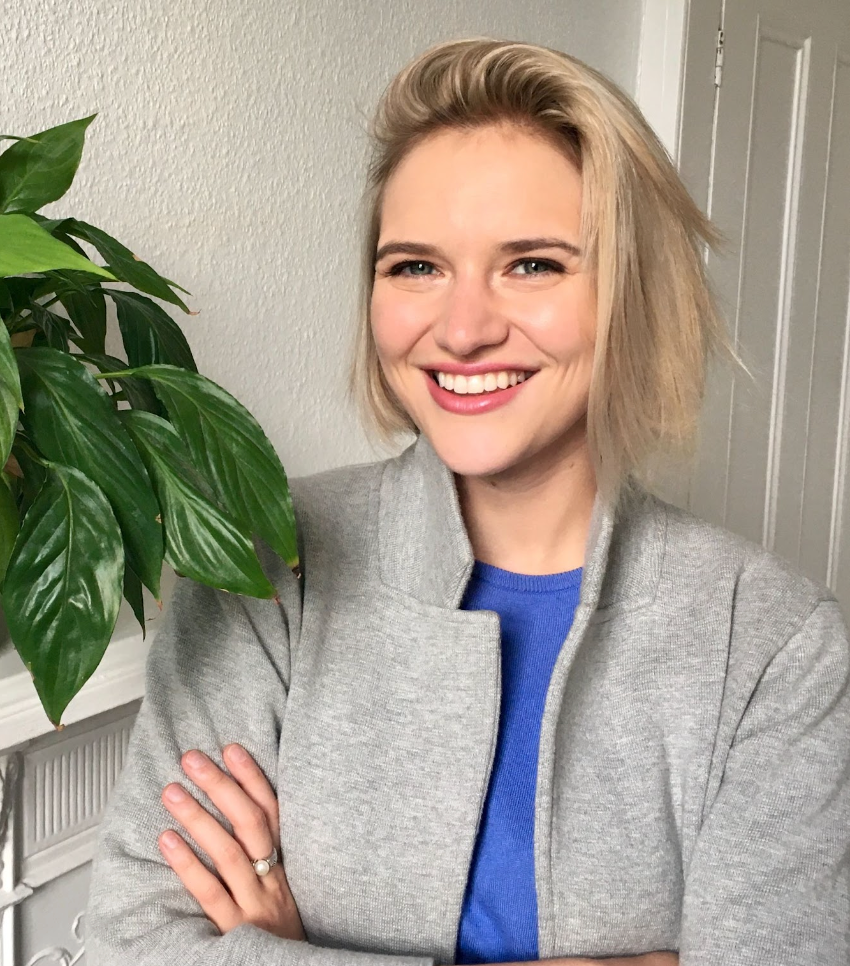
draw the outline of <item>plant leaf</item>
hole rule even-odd
[[[187,340],[178,325],[164,309],[150,299],[138,294],[110,290],[109,295],[115,303],[124,347],[130,366],[135,367],[158,363],[174,365],[197,372],[197,367]]]
[[[51,234],[55,234],[57,229],[73,219],[67,217],[58,219],[50,219],[40,214],[32,213],[31,217],[35,220],[46,230]]]
[[[20,411],[23,405],[19,373],[8,331],[4,325],[0,324],[0,467],[5,466],[11,450],[17,428]]]
[[[34,458],[32,448],[20,430],[15,437],[12,451],[23,473],[23,477],[20,482],[20,491],[22,498],[20,510],[22,514],[26,513],[29,506],[33,503],[45,481],[47,471],[45,466]]]
[[[8,311],[10,315],[15,315],[28,307],[30,301],[36,298],[36,291],[44,280],[42,276],[33,276],[29,277],[6,277],[0,283],[5,287],[8,298]]]
[[[32,302],[30,308],[33,320],[40,331],[42,338],[36,337],[31,344],[36,345],[46,345],[64,352],[69,352],[69,335],[71,331],[70,322],[63,317],[51,312],[38,303]]]
[[[15,497],[4,475],[0,482],[0,586],[2,586],[8,564],[20,527],[20,522]]]
[[[162,508],[167,562],[181,573],[199,582],[234,593],[263,598],[275,597],[275,589],[263,572],[248,530],[208,499],[194,483],[195,474],[183,441],[173,427],[166,421],[149,413],[126,410],[121,413],[121,419],[137,446],[152,479]]]
[[[150,379],[172,422],[188,446],[194,465],[212,488],[217,498],[239,522],[261,537],[291,568],[298,564],[298,556],[295,519],[285,471],[274,449],[258,423],[245,407],[221,387],[200,374],[166,365],[153,365],[140,368],[137,373]]]
[[[49,219],[37,213],[32,213],[31,216],[36,222],[53,236],[58,238],[71,247],[80,254],[87,258],[86,253],[82,246],[65,231],[66,226],[74,221],[68,217],[60,219]]]
[[[164,281],[171,287],[176,289],[185,294],[191,295],[191,292],[172,280],[167,278],[163,276]]]
[[[150,265],[134,256],[132,252],[116,240],[100,229],[86,223],[73,219],[67,219],[61,230],[92,244],[106,261],[117,278],[150,295],[179,306],[187,314],[190,310],[164,279]]]
[[[17,141],[0,156],[0,212],[33,212],[64,195],[70,186],[79,165],[87,128],[96,115],[66,123]]]
[[[143,587],[138,575],[125,563],[123,582],[123,595],[130,606],[141,628],[143,640],[146,636],[146,629],[144,608]]]
[[[29,437],[46,458],[78,469],[95,482],[105,493],[120,524],[129,564],[158,599],[163,554],[162,528],[157,519],[160,511],[147,474],[135,448],[126,433],[109,398],[86,368],[72,356],[50,348],[32,348],[16,350],[25,407],[22,421]]]
[[[8,565],[3,591],[3,605],[13,643],[33,676],[36,689],[50,721],[57,726],[66,707],[100,663],[115,625],[119,610],[124,560],[120,529],[104,493],[89,479],[74,468],[52,463],[45,483],[26,515]]]
[[[57,292],[70,320],[81,336],[79,343],[85,352],[104,353],[107,327],[105,296],[102,289],[85,285],[79,278],[68,273],[61,278],[61,284],[56,287],[64,289]]]
[[[31,218],[22,214],[2,214],[0,218],[0,277],[13,276],[66,268],[86,271],[113,281],[117,280],[113,274],[78,253],[45,230]]]
[[[149,381],[143,378],[132,376],[113,380],[120,385],[130,406],[134,409],[147,411],[163,417],[167,415],[166,410],[155,394]],[[126,363],[116,357],[101,353],[87,353],[76,356],[81,361],[88,362],[104,373],[112,373],[126,368]]]

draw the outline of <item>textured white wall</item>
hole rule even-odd
[[[369,448],[343,395],[344,375],[352,328],[357,258],[355,220],[366,156],[365,122],[386,82],[413,56],[437,40],[476,35],[532,41],[573,53],[635,91],[642,0],[464,0],[448,3],[431,0],[131,0],[14,0],[5,6],[0,42],[0,131],[22,135],[95,112],[80,170],[70,193],[46,210],[53,215],[71,214],[104,228],[163,273],[190,289],[195,318],[174,312],[186,332],[202,371],[234,393],[260,420],[291,476],[384,455]]]

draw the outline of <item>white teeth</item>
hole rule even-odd
[[[436,372],[436,380],[442,388],[460,394],[471,394],[476,395],[492,392],[514,386],[527,380],[534,373],[502,370],[469,376],[440,372]]]

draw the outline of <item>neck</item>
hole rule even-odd
[[[582,439],[565,450],[562,441],[557,451],[540,453],[533,463],[487,477],[455,476],[462,512],[472,548],[477,560],[517,573],[539,575],[563,572],[583,566],[588,533],[596,491],[595,476],[586,441]]]

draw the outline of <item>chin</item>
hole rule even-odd
[[[423,430],[439,457],[453,473],[461,476],[478,477],[494,476],[509,470],[523,460],[525,453],[520,445],[510,446],[503,436],[474,432],[467,433],[433,432]]]

